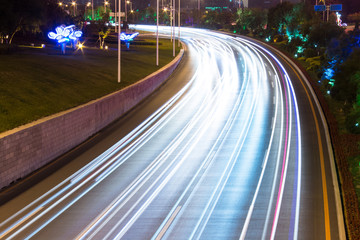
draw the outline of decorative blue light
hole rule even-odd
[[[71,25],[66,27],[64,25],[60,26],[55,29],[56,33],[52,32],[50,32],[49,31],[48,36],[50,39],[57,40],[59,44],[60,43],[68,42],[71,41],[69,40],[76,41],[82,36],[82,32],[80,31],[74,31],[75,25]]]
[[[120,36],[120,40],[125,42],[127,48],[128,50],[130,46],[130,42],[133,41],[134,38],[140,34],[137,32],[136,32],[132,34],[121,33]]]
[[[66,25],[61,25],[55,29],[56,33],[52,32],[49,32],[48,35],[49,38],[57,41],[61,46],[62,53],[65,54],[66,44],[71,41],[73,42],[73,47],[75,48],[77,44],[78,40],[82,35],[82,32],[80,31],[74,31],[75,25],[65,26]]]
[[[140,34],[137,32],[132,34],[121,33],[120,36],[120,40],[122,41],[126,41],[124,42],[128,41],[131,41],[138,35]]]
[[[327,69],[325,69],[323,76],[325,79],[330,79],[334,76],[335,72],[333,69],[329,68]]]

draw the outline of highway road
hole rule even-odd
[[[260,43],[244,38],[203,30],[182,28],[181,39],[186,45],[186,51],[182,62],[169,79],[160,89],[125,116],[66,156],[71,162],[28,190],[0,207],[0,238],[9,239],[345,239],[343,216],[331,146],[324,117],[305,78],[288,58],[273,49],[268,49]],[[162,27],[159,32],[163,35],[169,34],[169,28]],[[148,27],[136,26],[141,30]]]

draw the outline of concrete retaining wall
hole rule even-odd
[[[18,179],[24,177],[50,162],[57,157],[65,153],[81,143],[94,134],[121,116],[149,95],[166,80],[177,66],[183,55],[182,51],[173,61],[163,68],[142,80],[124,89],[87,104],[78,107],[34,122],[4,133],[0,134],[0,189],[7,186]]]

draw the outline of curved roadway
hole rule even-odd
[[[149,98],[120,120],[65,157],[73,160],[67,165],[27,191],[0,207],[0,238],[10,239],[246,239],[344,239],[343,219],[332,155],[324,119],[309,87],[298,69],[284,56],[274,50],[268,50],[259,43],[242,38],[202,30],[182,29],[182,39],[187,48],[183,61],[166,84]],[[161,34],[168,34],[168,28],[161,28]]]

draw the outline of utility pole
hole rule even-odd
[[[94,4],[93,0],[92,1],[91,5],[92,7],[92,21],[94,21]],[[115,0],[115,1],[116,1],[117,0]]]
[[[115,8],[114,12],[115,12],[114,16],[115,28],[115,32],[118,32],[118,28],[116,27],[117,19],[117,11],[118,13],[117,8],[117,0],[115,0],[115,5],[114,3]]]
[[[175,57],[175,27],[176,25],[175,20],[176,19],[175,15],[176,17],[175,12],[176,14],[175,0],[173,0],[173,34],[174,38],[173,43],[173,57]]]
[[[159,29],[158,31],[159,27],[159,0],[157,0],[157,21],[156,36],[156,66],[159,66]]]
[[[119,11],[118,12],[119,15],[118,20],[118,83],[122,82],[121,81],[121,42],[120,38],[121,32],[121,0],[118,0]],[[116,12],[115,13],[116,15]]]
[[[180,24],[181,26],[180,21],[180,0],[179,0],[178,11],[178,45],[180,48]]]

